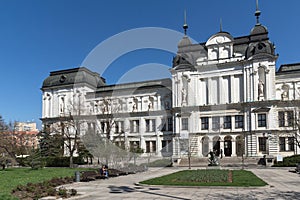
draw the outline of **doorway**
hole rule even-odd
[[[224,155],[227,157],[231,157],[232,153],[232,137],[230,136],[226,136],[224,139]]]
[[[215,152],[215,155],[218,156],[220,155],[220,138],[221,137],[217,136],[213,138],[213,152]]]

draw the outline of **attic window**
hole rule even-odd
[[[63,75],[61,76],[59,81],[62,83],[65,82],[66,78],[66,77],[67,76]]]

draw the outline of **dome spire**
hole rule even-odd
[[[184,22],[183,27],[184,31],[184,35],[186,35],[186,34],[188,27],[186,16],[186,10],[184,10]]]
[[[220,32],[223,32],[222,27],[222,18],[220,18]]]
[[[258,0],[256,0],[256,9],[255,13],[256,19],[256,25],[260,25],[259,19],[261,12],[259,9],[258,2]]]

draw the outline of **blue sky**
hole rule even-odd
[[[6,121],[24,121],[33,120],[39,123],[41,115],[41,88],[43,80],[48,76],[50,71],[71,68],[80,66],[89,53],[100,43],[117,34],[130,29],[148,27],[160,27],[182,32],[183,18],[183,11],[187,10],[188,36],[199,42],[205,42],[210,36],[219,31],[219,22],[222,17],[223,30],[228,32],[234,37],[248,35],[251,29],[256,23],[254,15],[255,9],[255,0],[212,0],[208,1],[200,0],[191,0],[187,1],[179,0],[153,0],[149,1],[133,0],[111,0],[107,1],[85,0],[0,0],[0,58],[1,62],[0,85],[1,96],[0,107],[0,113]],[[277,62],[277,68],[282,64],[300,62],[300,56],[298,48],[300,44],[299,30],[300,24],[299,0],[280,1],[268,0],[260,0],[259,7],[262,12],[260,22],[268,28],[270,39],[277,46],[276,51],[279,55]],[[137,66],[152,66],[148,63],[157,63],[166,66],[171,66],[173,54],[159,49],[145,49],[131,52],[121,56],[113,62],[103,74],[109,84],[120,82],[120,77],[129,70]],[[135,79],[126,79],[123,81],[134,81],[142,79],[159,78],[147,72],[148,77],[139,77],[138,73]],[[177,43],[173,43],[176,49]]]

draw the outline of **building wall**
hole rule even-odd
[[[95,84],[92,80],[102,81],[101,77],[86,69],[77,73],[85,73],[86,78],[79,84],[65,84],[73,82],[67,78],[73,76],[74,70],[51,73],[42,86],[43,96],[43,123],[57,123],[60,117],[73,115],[80,116],[84,122],[81,135],[93,131],[99,133],[120,145],[124,145],[126,149],[130,149],[133,145],[137,145],[147,153],[153,153],[158,156],[162,156],[165,150],[176,159],[186,155],[189,150],[193,156],[202,157],[207,156],[208,152],[213,150],[227,157],[245,156],[280,155],[286,156],[299,153],[299,147],[291,142],[295,135],[300,133],[295,124],[299,115],[300,64],[283,66],[276,73],[276,63],[277,57],[273,43],[269,40],[267,28],[260,24],[256,24],[249,35],[235,38],[226,32],[220,32],[213,35],[204,43],[192,44],[186,34],[178,45],[178,52],[173,61],[173,66],[170,70],[172,80],[156,80],[134,83],[111,85]],[[107,133],[107,120],[114,121]]]

